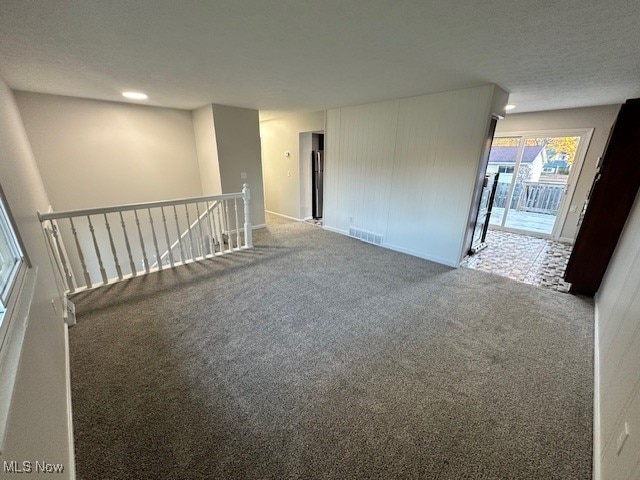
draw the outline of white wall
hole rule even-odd
[[[65,474],[56,478],[68,478],[71,471],[69,435],[67,419],[67,393],[65,379],[64,327],[61,307],[45,243],[36,214],[37,209],[44,210],[50,204],[12,93],[0,78],[0,176],[7,199],[26,249],[33,265],[39,269],[34,300],[22,352],[9,420],[4,453],[0,460],[34,461],[41,460],[65,465]],[[57,303],[55,312],[50,302],[55,298]],[[7,474],[2,478],[13,478]]]
[[[610,131],[621,105],[607,105],[603,106],[506,115],[506,119],[498,121],[496,133],[505,134],[510,132],[527,131],[574,129],[585,128],[594,128],[593,136],[590,143],[575,191],[571,200],[571,205],[576,207],[576,211],[568,214],[561,231],[560,237],[574,239],[577,233],[577,224],[579,216],[593,181],[599,157],[603,154]]]
[[[213,106],[209,104],[192,111],[192,117],[201,182],[202,190],[202,195],[218,195],[222,193],[222,187],[221,183],[217,144],[214,123]]]
[[[191,112],[182,110],[25,92],[15,92],[16,99],[45,187],[54,210],[66,210],[198,196],[202,194],[202,189]],[[108,277],[113,278],[116,274],[104,222],[99,218],[94,218],[94,224]],[[82,271],[67,221],[60,223],[63,238],[77,279],[82,279]],[[142,248],[138,238],[133,215],[124,215],[134,258],[142,258]],[[146,214],[140,220],[147,256],[152,265],[156,259],[151,230]],[[94,249],[86,222],[80,219],[75,222],[83,250],[86,254]],[[126,252],[118,217],[110,219],[117,251]],[[87,255],[88,267],[93,283],[100,281],[99,267],[94,255]],[[177,238],[173,215],[168,215],[170,243]],[[121,253],[119,263],[127,274],[129,270],[127,256]],[[187,222],[183,212],[179,212],[181,232],[186,228]],[[160,255],[167,249],[161,234],[160,239]],[[159,228],[161,220],[156,211],[155,224]],[[194,209],[190,217],[192,222],[196,215]],[[135,265],[138,270],[142,269],[142,263]]]
[[[596,444],[600,448],[597,452],[601,465],[601,479],[606,480],[623,480],[640,478],[640,240],[640,195],[638,195],[599,290],[596,296],[596,306],[599,361],[599,384],[596,393],[600,393],[595,405],[599,405],[599,438]],[[620,455],[617,454],[616,441],[625,421],[629,423],[631,433]]]
[[[463,244],[482,153],[491,118],[495,96],[503,97],[504,92],[492,85],[482,87],[331,110],[327,112],[325,191],[325,224],[328,228],[344,232],[351,226],[383,235],[385,246],[450,265],[457,265],[462,257]]]
[[[55,209],[60,210],[95,207],[202,195],[202,190],[191,115],[190,111],[145,106],[137,104],[110,102],[17,91],[15,96],[47,191]]]
[[[325,127],[325,111],[293,113],[277,118],[260,122],[260,131],[262,147],[262,158],[265,194],[265,209],[270,211],[298,219],[302,218],[301,194],[300,147],[300,133],[309,132],[322,132]],[[290,157],[285,157],[285,151],[290,152]]]
[[[244,183],[248,184],[251,191],[251,222],[253,226],[263,225],[265,221],[264,212],[264,197],[258,110],[226,106],[214,104],[213,107],[215,134],[217,144],[221,183],[223,193],[231,193],[240,192]],[[246,180],[241,177],[241,173],[246,173]]]

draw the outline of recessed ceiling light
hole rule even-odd
[[[126,91],[128,92],[123,92],[122,95],[126,98],[134,100],[144,100],[148,99],[148,95],[144,93],[140,92]]]
[[[505,106],[505,110],[507,111],[512,110],[517,107],[516,106],[516,105],[509,104]]]

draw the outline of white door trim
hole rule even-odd
[[[586,155],[595,128],[579,128],[577,129],[564,129],[542,130],[519,131],[501,132],[494,135],[494,138],[505,138],[520,137],[523,145],[526,138],[539,137],[547,137],[578,136],[580,139],[571,171],[567,180],[567,186],[561,202],[553,229],[551,235],[541,235],[531,231],[531,235],[536,236],[541,236],[548,238],[559,239],[567,217],[578,179],[582,169]],[[500,229],[506,229],[503,225],[506,220],[506,210]]]
[[[553,238],[559,238],[565,223],[578,180],[581,172],[594,129],[582,129],[582,134],[576,132],[575,136],[581,136],[572,169],[567,180],[567,186],[560,206],[558,210],[558,214],[552,234]]]

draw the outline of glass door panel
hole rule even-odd
[[[563,198],[580,139],[577,135],[562,137],[535,137],[525,138],[521,157],[512,178],[512,196],[504,220],[503,227],[549,235],[553,232],[557,217]]]
[[[490,224],[501,226],[503,225],[508,200],[510,192],[513,174],[516,166],[521,138],[519,137],[500,137],[493,140],[490,152],[486,174],[499,173],[498,182],[490,219]]]

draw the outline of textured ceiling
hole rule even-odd
[[[0,5],[0,75],[15,89],[120,101],[122,90],[133,89],[149,93],[149,104],[191,109],[210,102],[270,110],[314,110],[496,83],[512,93],[510,102],[517,104],[516,112],[615,103],[640,95],[640,1],[542,0],[535,2],[519,0],[459,0],[443,1],[407,0],[218,0],[214,1],[176,0],[1,0]]]

